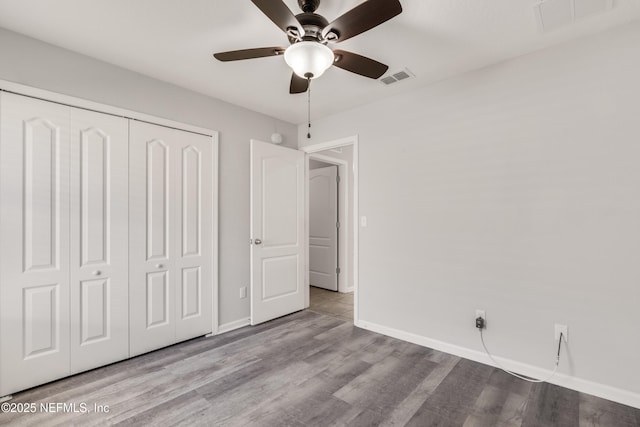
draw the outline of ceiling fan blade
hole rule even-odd
[[[303,93],[307,91],[309,83],[308,80],[300,77],[293,72],[290,85],[290,94],[294,94]]]
[[[215,53],[213,56],[217,59],[224,62],[257,58],[275,56],[283,54],[286,48],[278,47],[265,47],[263,48],[257,48],[238,50]]]
[[[380,77],[388,70],[388,66],[372,59],[350,52],[337,49],[333,51],[336,59],[333,65],[343,69],[369,78],[376,79]]]
[[[282,0],[252,0],[253,3],[280,28],[286,33],[289,28],[296,28],[300,37],[304,36],[305,32],[302,26],[295,16]]]
[[[337,35],[336,39],[330,40],[336,42],[341,42],[371,29],[394,17],[402,12],[402,6],[398,0],[367,0],[336,19],[324,28],[322,32],[323,39],[331,32]]]

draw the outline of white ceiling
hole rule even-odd
[[[212,59],[213,52],[247,48],[288,45],[286,36],[248,0],[0,0],[0,26],[131,70],[294,123],[306,122],[307,95],[289,95],[288,90],[291,73],[281,56],[225,63]],[[312,82],[312,116],[317,118],[348,109],[475,69],[572,39],[602,31],[640,18],[640,0],[615,0],[613,10],[596,14],[549,32],[539,31],[534,12],[535,0],[401,0],[403,13],[378,27],[338,45],[342,49],[368,56],[390,66],[389,73],[408,67],[417,78],[386,86],[379,82],[332,67],[320,78]],[[358,4],[362,0],[322,0],[318,12],[330,21]],[[284,0],[292,11],[299,12],[296,0]],[[592,3],[594,0],[574,0]]]

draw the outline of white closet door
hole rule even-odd
[[[3,92],[0,129],[0,257],[2,261],[0,272],[0,396],[31,387],[66,375],[70,372],[69,356],[69,108],[55,104]]]
[[[215,167],[212,163],[212,147],[211,138],[193,133],[176,131],[176,140],[179,144],[179,160],[176,165],[176,177],[178,190],[175,235],[176,243],[174,247],[175,252],[176,290],[176,341],[180,341],[212,332],[212,171]]]
[[[211,332],[212,300],[212,258],[211,249],[212,219],[211,196],[212,151],[211,138],[141,122],[131,121],[130,126],[130,354],[135,355]]]
[[[130,167],[130,265],[130,355],[134,356],[175,342],[175,296],[174,260],[170,255],[173,250],[174,240],[171,236],[176,209],[175,182],[171,167],[176,161],[176,148],[173,142],[173,129],[130,120]]]
[[[127,358],[129,354],[128,269],[128,121],[123,118],[77,109],[71,109],[71,268],[71,372],[78,372]]]

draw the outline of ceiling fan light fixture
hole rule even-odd
[[[285,61],[295,74],[302,78],[309,78],[314,79],[319,77],[334,63],[334,55],[331,49],[321,43],[313,41],[301,41],[290,46],[285,50],[284,57]]]

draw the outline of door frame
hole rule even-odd
[[[353,219],[353,230],[349,230],[353,236],[354,253],[353,268],[354,316],[354,322],[356,325],[359,321],[359,304],[358,302],[359,284],[359,180],[358,174],[359,168],[358,140],[358,135],[343,138],[305,146],[299,149],[306,153],[305,160],[305,202],[306,206],[305,219],[305,236],[309,236],[309,159],[314,158],[326,162],[336,163],[340,165],[342,163],[347,164],[347,162],[339,159],[334,159],[328,156],[313,154],[325,150],[349,146],[353,147],[352,165],[353,169],[352,195],[353,201],[353,212],[351,212]],[[305,299],[305,307],[309,307],[309,286],[306,286]],[[306,265],[309,266],[309,249],[307,244],[305,250]],[[307,285],[309,282],[309,271],[306,267],[305,278]],[[341,178],[346,185],[348,174],[345,173]],[[341,200],[339,201],[343,204],[342,209],[348,209],[345,203]],[[346,233],[344,240],[341,233],[340,238],[346,244]],[[346,251],[342,250],[340,254],[346,256]],[[341,186],[341,194],[346,194]]]
[[[219,289],[219,178],[219,132],[215,130],[159,117],[144,113],[72,96],[0,79],[0,92],[7,92],[39,99],[68,106],[150,123],[176,129],[204,135],[211,138],[212,150],[212,166],[214,170],[211,183],[212,199],[212,306],[212,333],[206,336],[217,335],[219,327],[219,301],[218,297]]]

